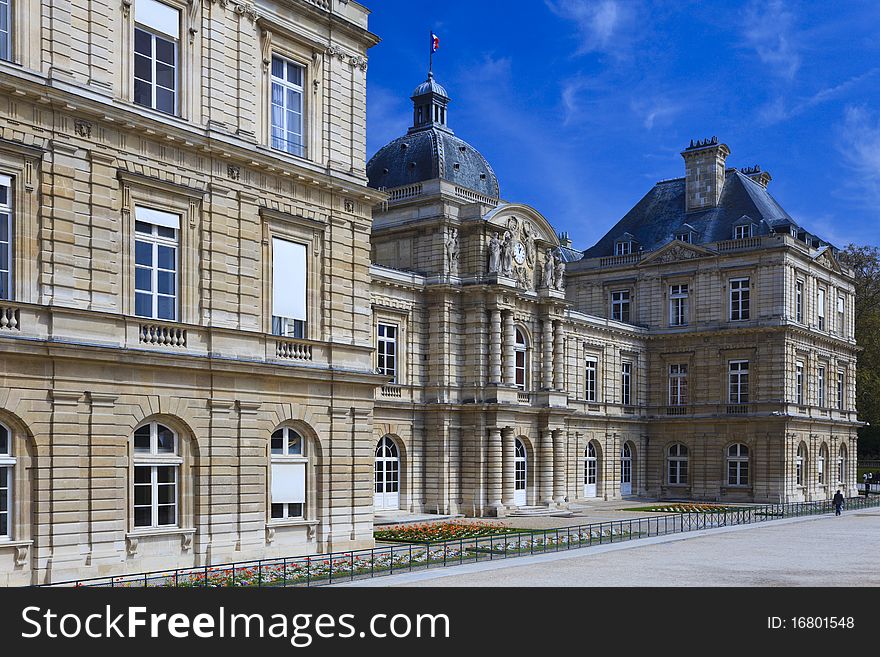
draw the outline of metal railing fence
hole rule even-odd
[[[278,558],[85,579],[56,583],[47,586],[138,587],[316,586],[420,570],[517,557],[727,526],[752,524],[780,519],[833,513],[834,507],[830,500],[734,507],[725,505],[721,510],[696,511],[600,522],[545,530],[524,530],[517,533],[432,542],[395,544],[360,550],[296,557]],[[880,507],[880,497],[859,497],[846,499],[845,508],[852,509]]]

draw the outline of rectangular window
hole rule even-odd
[[[747,277],[740,279],[732,279],[730,282],[730,321],[739,321],[748,320],[750,316],[750,281]]]
[[[844,410],[845,406],[845,372],[841,370],[837,372],[837,408],[840,410]]]
[[[615,243],[615,256],[627,255],[631,254],[632,250],[632,241],[619,241]]]
[[[739,225],[734,227],[734,239],[745,239],[751,237],[752,233],[752,225]]]
[[[689,292],[688,285],[672,285],[670,288],[670,326],[684,326],[688,324],[689,318]]]
[[[303,102],[304,96],[304,68],[299,65],[275,55],[272,57],[271,80],[271,147],[302,157],[305,151],[304,140]]]
[[[588,358],[585,361],[585,400],[589,402],[597,402],[597,386],[598,360],[595,358]]]
[[[306,491],[306,465],[305,461],[286,463],[276,462],[272,464],[271,517],[275,519],[294,519],[303,517]]]
[[[688,364],[674,364],[669,366],[669,404],[675,406],[687,405],[688,401]]]
[[[824,408],[826,405],[826,370],[825,366],[819,366],[817,372],[817,380],[818,392],[817,396],[818,400],[818,406]]]
[[[826,318],[826,290],[819,287],[817,295],[817,306],[818,326],[818,330],[824,331],[826,327],[825,316]]]
[[[845,298],[842,296],[838,296],[837,303],[837,331],[840,336],[846,336],[845,308]]]
[[[800,406],[804,406],[804,366],[803,362],[797,361],[796,366],[795,384],[796,390],[796,403]]]
[[[804,281],[796,281],[795,308],[795,320],[799,323],[803,323],[803,305]]]
[[[685,232],[683,233],[679,233],[676,237],[677,240],[680,241],[687,243],[691,243],[692,241],[690,232]]]
[[[178,236],[180,224],[179,215],[143,207],[137,206],[135,210],[135,315],[141,317],[177,321],[178,260]]]
[[[395,325],[379,323],[377,329],[377,364],[378,372],[383,375],[392,377],[392,383],[397,383],[397,337],[398,327]]]
[[[624,361],[621,365],[621,403],[625,406],[631,405],[632,379],[632,363]]]
[[[626,290],[620,291],[612,292],[612,319],[624,322],[630,322],[630,291]]]
[[[272,241],[273,255],[273,290],[272,333],[276,335],[301,339],[305,337],[307,314],[306,296],[307,282],[306,246],[274,237]]]
[[[177,525],[177,466],[142,465],[134,467],[134,527],[152,527],[173,526]]]
[[[744,404],[749,402],[749,361],[729,361],[729,404]]]
[[[12,21],[11,0],[0,0],[0,59],[11,61],[12,57],[11,46],[11,27]]]
[[[12,276],[13,272],[13,218],[12,195],[12,178],[0,174],[0,299],[9,300],[13,298],[12,288],[13,282]]]
[[[180,11],[155,0],[135,0],[134,52],[134,103],[170,114],[176,114],[178,105],[178,60],[180,21]]]

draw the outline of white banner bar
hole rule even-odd
[[[272,472],[271,499],[272,503],[305,503],[305,463],[301,462],[294,463],[272,463]]]
[[[135,215],[137,221],[148,223],[155,225],[176,229],[180,229],[180,216],[177,214],[170,213],[140,206],[136,206]]]
[[[180,14],[178,10],[155,0],[135,0],[135,21],[143,26],[179,40]]]
[[[273,237],[273,316],[304,321],[307,319],[306,310],[306,246]]]

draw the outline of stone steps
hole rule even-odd
[[[515,509],[508,513],[508,517],[569,517],[573,515],[573,512],[567,509],[557,509],[541,506],[524,506]]]

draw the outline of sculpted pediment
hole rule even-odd
[[[678,240],[674,240],[650,255],[641,261],[640,265],[653,264],[661,264],[707,257],[711,257],[715,255],[712,251]]]
[[[842,268],[839,262],[829,247],[826,247],[816,255],[814,261],[838,273],[842,273]]]

